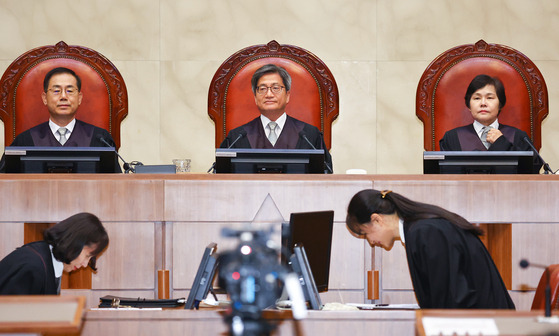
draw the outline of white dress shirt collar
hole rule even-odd
[[[285,112],[275,121],[277,124],[275,131],[278,139],[285,125],[287,116]],[[268,123],[272,121],[271,120],[263,115],[261,115],[260,118],[267,137],[268,137],[270,131],[268,127]]]
[[[57,133],[58,129],[62,126],[59,126],[49,119],[49,126],[53,134],[58,141],[60,140],[60,136],[58,132]],[[73,131],[74,128],[76,123],[76,119],[73,119],[69,124],[64,127],[67,129],[66,138],[68,139]]]
[[[63,272],[64,264],[56,259],[53,254],[52,251],[53,248],[50,244],[49,246],[51,253],[52,260],[54,271],[55,277],[58,278],[62,276]]]
[[[405,245],[404,227],[404,222],[400,217],[399,220],[399,232],[402,244]]]
[[[481,138],[483,126],[484,127],[486,126],[482,124],[476,120],[473,122],[473,126],[476,132],[480,138]],[[499,125],[498,120],[497,118],[491,125],[488,125],[491,127],[497,129],[499,129]]]

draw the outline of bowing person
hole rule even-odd
[[[88,213],[78,213],[52,226],[44,232],[44,240],[30,243],[16,249],[0,261],[0,295],[23,295],[60,294],[60,281],[63,271],[68,273],[88,266],[96,271],[96,256],[108,246],[109,240],[107,232],[100,221],[95,215]]]
[[[444,308],[467,309],[471,308],[492,309],[514,309],[515,306],[491,257],[479,237],[483,232],[462,217],[437,206],[416,202],[394,192],[368,189],[356,193],[349,203],[346,224],[351,233],[356,237],[366,239],[372,247],[378,246],[390,251],[397,239],[404,243],[412,283],[418,303],[421,308]]]

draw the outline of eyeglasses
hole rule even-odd
[[[60,96],[64,90],[67,96],[73,96],[77,95],[79,91],[76,88],[72,87],[68,87],[64,89],[60,88],[56,88],[48,89],[54,96]]]
[[[257,87],[256,92],[261,95],[263,95],[267,93],[269,89],[270,89],[273,94],[277,94],[281,93],[284,87],[285,86],[275,85],[269,87],[265,85],[260,85],[262,86]]]

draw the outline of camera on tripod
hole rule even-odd
[[[226,319],[230,326],[231,335],[264,335],[270,333],[275,327],[262,318],[262,310],[275,305],[276,300],[281,296],[285,278],[289,273],[287,269],[280,264],[278,252],[270,238],[271,231],[248,231],[226,229],[222,229],[222,236],[237,238],[241,241],[235,249],[222,253],[219,258],[220,265],[218,279],[220,287],[225,289],[231,299],[231,310]]]

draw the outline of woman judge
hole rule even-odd
[[[503,83],[497,78],[482,74],[475,77],[469,84],[464,97],[466,107],[470,110],[474,123],[448,130],[439,142],[441,151],[532,151],[527,133],[515,127],[502,124],[497,120],[507,100]],[[538,173],[543,163],[538,156],[534,154],[533,173]]]
[[[416,202],[390,191],[379,191],[370,189],[358,192],[349,203],[346,224],[349,230],[357,237],[366,239],[372,247],[378,246],[390,251],[396,240],[401,240],[405,247],[411,278],[418,303],[421,308],[452,308],[515,309],[514,304],[489,253],[478,237],[483,232],[462,217],[437,206]]]
[[[44,231],[44,240],[27,244],[15,250],[0,261],[0,294],[24,295],[43,294],[60,294],[60,280],[63,271],[70,272],[89,266],[96,271],[96,256],[107,247],[109,240],[107,233],[99,219],[94,214],[84,213],[79,213],[62,221]]]

